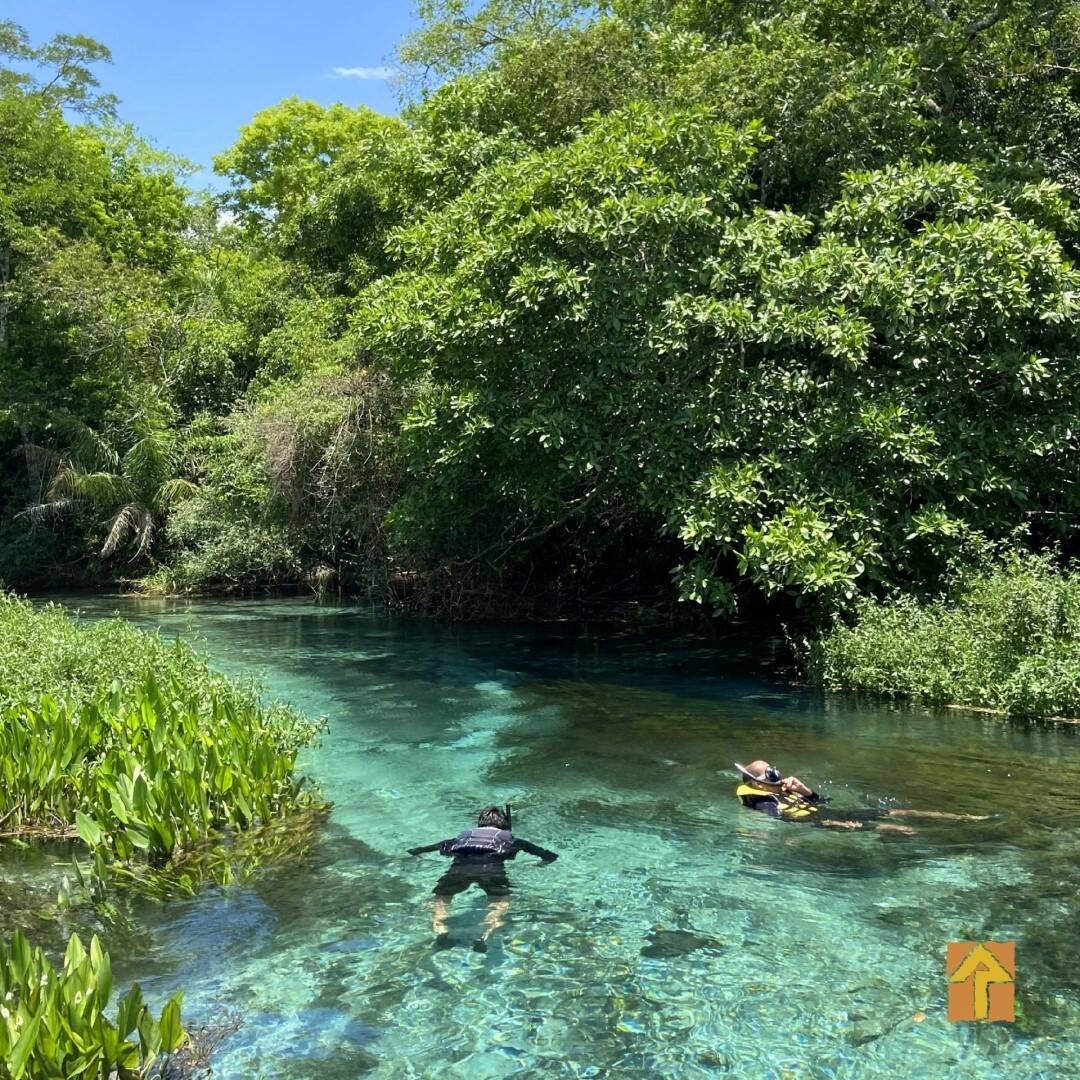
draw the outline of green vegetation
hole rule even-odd
[[[156,1020],[143,1002],[139,986],[134,986],[119,1000],[115,1021],[105,1015],[113,992],[110,959],[95,936],[87,952],[77,935],[71,935],[61,970],[56,970],[39,948],[34,950],[17,930],[8,944],[0,943],[0,1080],[109,1080],[110,1076],[122,1080],[167,1075],[168,1057],[181,1047],[188,1037],[181,1024],[181,1000],[179,994],[167,1003]]]
[[[1011,557],[1002,564],[965,576],[947,598],[921,602],[908,595],[885,601],[866,598],[857,603],[852,625],[838,621],[810,649],[807,668],[815,681],[834,689],[852,689],[915,697],[934,703],[988,708],[1012,714],[1080,717],[1080,571],[1056,569],[1049,557]]]
[[[145,147],[96,92],[92,68],[107,50],[80,38],[35,47],[9,23],[0,36],[0,344],[0,447],[14,464],[0,478],[0,574],[12,585],[133,580],[149,591],[243,590],[305,582],[457,614],[572,607],[588,600],[676,601],[822,625],[896,591],[932,594],[988,544],[1076,556],[1080,278],[1075,262],[1080,236],[1080,3],[850,0],[715,3],[702,0],[423,0],[419,27],[400,47],[406,97],[400,117],[291,99],[258,114],[214,163],[229,189],[215,200],[186,191],[182,164]]]
[[[0,601],[0,824],[3,838],[80,841],[93,857],[92,888],[100,891],[107,879],[120,878],[157,894],[192,891],[207,877],[227,880],[237,869],[271,859],[307,833],[322,804],[295,771],[296,754],[315,735],[314,725],[284,705],[263,706],[253,685],[243,686],[211,671],[190,647],[141,633],[119,620],[83,626],[57,607],[36,610],[27,602],[7,597]]]
[[[224,882],[305,850],[327,806],[295,771],[296,753],[314,738],[317,726],[284,705],[261,703],[257,687],[214,674],[190,647],[141,632],[119,619],[85,625],[56,606],[39,607],[0,593],[0,845],[47,843],[58,858],[71,858],[72,880],[61,881],[56,905],[71,919],[113,922],[124,913],[118,903],[132,892],[163,898],[192,894],[206,881]],[[15,928],[9,946],[0,942],[0,1080],[90,1078],[178,1077],[196,1075],[207,1045],[175,1056],[188,1037],[181,1026],[179,994],[154,1019],[135,985],[120,1001],[115,1021],[106,1017],[112,982],[110,960],[95,937],[87,954],[77,935],[71,935],[60,971]],[[18,894],[5,889],[4,925],[23,921]],[[33,891],[24,900],[40,909],[44,898]]]
[[[8,707],[33,701],[43,694],[76,705],[101,699],[118,691],[126,698],[136,694],[150,678],[163,687],[179,688],[184,704],[206,713],[214,702],[268,730],[275,748],[291,752],[313,741],[318,727],[296,710],[277,702],[263,703],[257,685],[214,672],[190,645],[140,631],[121,618],[81,623],[59,605],[38,606],[9,594],[0,594],[0,706]]]

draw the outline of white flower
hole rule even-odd
[[[9,1018],[10,1014],[6,1007],[0,1005],[0,1017],[6,1020]]]

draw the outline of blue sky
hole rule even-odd
[[[120,115],[161,148],[177,153],[205,168],[192,182],[211,183],[210,158],[233,142],[239,129],[259,110],[292,95],[325,103],[365,104],[382,112],[397,112],[397,99],[386,76],[396,42],[414,25],[412,0],[189,0],[167,3],[157,0],[4,0],[1,16],[25,27],[36,45],[58,32],[81,33],[101,40],[112,50],[114,63],[97,70],[103,88],[120,96]],[[335,77],[335,68],[349,73]]]

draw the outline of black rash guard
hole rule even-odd
[[[451,851],[452,846],[462,838],[454,837],[432,844],[411,849],[409,853],[415,855],[437,851],[453,858],[451,865],[439,879],[432,891],[436,896],[451,897],[466,890],[474,884],[484,891],[490,899],[509,896],[511,887],[505,871],[505,862],[514,858],[521,851],[540,857],[545,863],[557,859],[557,854],[525,840],[513,836],[509,850],[480,852],[474,851]]]
[[[462,862],[473,864],[483,862],[483,863],[502,862],[513,858],[520,852],[536,855],[547,863],[558,858],[557,854],[525,840],[513,837],[513,850],[504,855],[489,853],[481,854],[449,851],[451,845],[457,841],[457,836],[437,843],[409,849],[409,853],[415,855],[437,851],[453,856],[455,864]]]

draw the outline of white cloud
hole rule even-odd
[[[385,66],[376,66],[374,67],[334,67],[331,71],[329,77],[337,79],[348,78],[383,81],[391,79],[400,73],[396,69]]]

